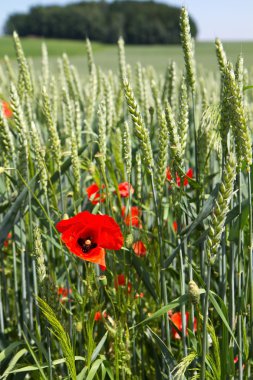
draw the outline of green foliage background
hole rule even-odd
[[[20,36],[40,36],[54,38],[82,39],[87,37],[92,40],[107,43],[115,43],[121,34],[124,38],[125,42],[131,44],[166,44],[164,43],[176,44],[180,44],[180,36],[179,23],[180,9],[163,4],[155,3],[151,1],[140,2],[136,1],[119,1],[108,3],[102,1],[100,2],[83,2],[62,7],[58,6],[41,7],[41,6],[32,7],[28,14],[14,14],[10,16],[5,25],[5,33],[10,34],[16,29]],[[190,19],[193,37],[197,36],[197,27],[194,21]]]

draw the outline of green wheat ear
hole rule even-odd
[[[218,38],[215,40],[216,52],[216,53],[220,70],[222,72],[224,71],[227,65],[227,59],[226,54],[224,50],[223,46],[220,40]]]
[[[38,226],[35,226],[33,231],[34,245],[34,253],[36,260],[36,266],[39,284],[42,286],[47,277],[44,256],[44,251],[41,238],[41,232]],[[42,294],[43,298],[46,294]],[[44,290],[44,287],[40,288]]]
[[[181,144],[182,154],[184,156],[186,151],[186,147],[188,134],[189,124],[189,112],[188,97],[186,83],[185,78],[183,75],[180,87],[179,100],[180,104],[179,105],[178,128],[178,133],[180,140]]]
[[[167,102],[165,111],[168,130],[169,138],[169,145],[170,159],[173,163],[173,165],[176,172],[178,168],[182,168],[183,166],[183,154],[184,152],[181,146],[180,139],[177,128],[172,109],[169,103]]]
[[[106,152],[106,108],[104,100],[100,103],[100,104],[98,108],[98,139],[99,151],[100,155],[99,156],[99,160],[103,173],[105,172]]]
[[[227,112],[232,129],[234,140],[236,153],[238,164],[239,170],[245,162],[248,171],[252,163],[252,143],[251,138],[248,127],[247,127],[245,111],[240,86],[236,78],[231,64],[228,64],[224,71],[224,80],[226,84],[227,100]]]
[[[226,216],[228,212],[229,208],[229,203],[231,199],[233,192],[234,181],[236,176],[236,160],[234,155],[230,154],[227,159],[223,175],[223,180],[220,186],[219,192],[216,200],[215,205],[210,222],[208,234],[207,239],[207,256],[210,263],[213,264],[215,260],[217,255],[222,233],[225,223]]]
[[[123,134],[122,138],[123,146],[123,155],[126,168],[126,172],[128,176],[131,174],[132,162],[132,153],[131,140],[131,136],[128,123],[126,120],[123,125]]]
[[[43,109],[43,113],[45,118],[48,132],[49,136],[50,145],[49,146],[50,151],[55,161],[58,168],[60,167],[61,161],[61,145],[57,129],[54,121],[53,120],[50,108],[50,103],[48,95],[45,87],[43,87],[42,92]]]
[[[28,64],[18,35],[14,30],[13,37],[14,43],[19,69],[19,94],[22,98],[23,93],[21,93],[23,88],[27,91],[27,92],[31,97],[33,94],[33,88],[31,76]]]
[[[161,197],[163,193],[163,188],[166,177],[166,171],[168,159],[168,145],[169,141],[168,134],[168,129],[166,121],[166,118],[164,113],[163,112],[160,116],[159,121],[159,146],[158,150],[159,150],[156,168],[156,185],[158,193]]]
[[[189,18],[188,13],[185,7],[183,7],[181,11],[180,22],[181,36],[181,40],[184,56],[186,75],[186,80],[189,87],[194,94],[195,91],[196,76],[195,72],[194,49],[193,41],[191,36]]]
[[[123,83],[123,81],[126,77],[127,79],[127,72],[126,63],[125,54],[124,41],[122,37],[120,37],[118,41],[118,48],[119,62],[119,66],[120,78]]]
[[[125,92],[125,95],[128,107],[129,112],[132,118],[133,123],[135,128],[134,130],[136,135],[139,140],[140,144],[143,154],[143,160],[146,165],[147,170],[151,173],[154,166],[153,155],[149,133],[148,129],[145,126],[136,101],[133,92],[132,88],[126,78],[123,83]]]

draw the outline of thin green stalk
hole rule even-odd
[[[155,209],[156,219],[158,230],[158,243],[159,247],[160,265],[160,274],[161,292],[161,296],[163,306],[168,304],[167,291],[165,273],[163,267],[164,261],[162,245],[162,227],[159,214],[158,211],[157,199],[156,194],[154,183],[153,172],[151,172],[150,177],[151,177],[151,181],[153,197]],[[167,346],[170,347],[169,323],[168,320],[167,313],[164,319],[163,317],[162,328],[162,335],[166,334],[166,336]],[[164,333],[164,326],[165,328],[165,334]],[[165,318],[165,322],[164,324],[164,320]]]
[[[46,209],[48,216],[49,219],[51,219],[50,214],[50,210],[49,203],[48,194],[45,194],[46,205]],[[53,244],[52,246],[52,255],[54,271],[55,271],[56,266],[55,265],[55,248]],[[49,222],[49,232],[51,240],[53,240],[52,226]]]
[[[251,357],[253,357],[253,242],[252,215],[252,198],[251,189],[251,172],[249,167],[248,174],[248,196],[249,218],[249,266],[248,264],[249,270],[249,279],[250,293],[249,291],[250,297],[250,324],[249,328],[250,334],[251,348],[250,353],[251,351]]]
[[[26,264],[28,275],[28,279],[27,283],[28,287],[28,292],[29,308],[30,330],[33,331],[33,324],[34,320],[33,315],[33,298],[32,293],[34,290],[34,288],[31,292],[31,286],[30,282],[29,269],[30,260],[28,255],[26,255]],[[28,192],[28,199],[29,217],[29,221],[28,232],[29,240],[30,252],[33,252],[33,236],[32,227],[33,223],[32,202],[32,196],[30,192]],[[28,183],[30,183],[30,178],[29,169],[28,172]],[[33,258],[30,259],[33,260]]]
[[[242,278],[243,274],[242,263],[242,225],[241,227],[242,219],[242,208],[241,203],[242,205],[241,180],[241,169],[238,174],[238,195],[239,217],[239,226],[238,249],[238,298],[239,302],[238,307],[238,340],[239,350],[238,354],[239,370],[239,380],[243,380],[243,365],[242,350],[243,346],[242,335],[242,312],[241,308],[242,286]]]
[[[25,250],[23,246],[23,242],[22,233],[21,228],[22,230],[22,226],[20,226],[21,236],[20,235],[21,245],[21,272],[22,292],[22,324],[23,324],[22,328],[24,332],[27,332],[27,291],[26,286],[27,288],[26,279],[26,274],[25,255]]]
[[[205,362],[206,358],[208,341],[207,332],[208,315],[209,297],[210,288],[211,276],[211,267],[210,262],[208,265],[207,272],[206,291],[205,296],[204,315],[203,326],[202,347],[201,367],[201,371],[200,380],[204,380],[206,379],[205,372]]]
[[[219,289],[220,296],[223,300],[226,305],[226,297],[227,277],[227,269],[226,250],[226,231],[223,231],[221,241],[221,247],[220,268],[219,280],[220,284]]]
[[[2,312],[5,317],[6,321],[10,320],[9,319],[9,313],[8,308],[9,310],[8,300],[8,296],[7,287],[8,289],[7,283],[5,267],[3,255],[5,254],[2,251],[0,254],[1,272],[1,278],[2,280],[0,286],[2,289],[2,294],[0,298],[0,300],[2,308]]]
[[[230,252],[229,263],[230,267],[229,280],[229,287],[230,291],[229,296],[229,320],[232,331],[235,329],[235,325],[236,321],[235,316],[235,308],[236,310],[235,303],[235,275],[236,277],[235,268],[235,257],[236,257],[235,253],[236,249],[235,244],[232,240],[230,247]],[[233,199],[232,197],[231,205],[231,209],[233,209],[234,205]],[[232,222],[229,227],[232,228],[233,224]]]
[[[61,167],[59,165],[58,169],[59,173],[59,177],[60,191],[61,208],[61,212],[64,214],[65,213],[65,209],[64,198],[63,194],[62,179]]]
[[[4,329],[5,331],[4,322],[3,310],[2,293],[2,282],[0,282],[0,332],[1,336],[4,336]]]
[[[15,312],[17,320],[18,336],[20,338],[22,334],[21,333],[21,326],[20,319],[21,321],[20,314],[19,299],[18,282],[18,278],[17,261],[16,248],[16,244],[14,240],[13,242],[13,270],[14,288],[14,292],[15,308]],[[14,229],[13,231],[13,237],[14,235]]]
[[[181,238],[179,238],[178,241],[178,245],[180,245],[179,255],[180,271],[180,291],[181,295],[185,295],[185,268],[184,259],[185,255],[184,248],[184,244],[181,244]],[[186,312],[185,305],[181,306],[182,326],[182,338],[184,355],[186,358],[187,354],[187,350],[186,333]],[[177,223],[178,225],[178,231],[180,237],[181,231],[181,222],[182,218],[183,217],[179,218]],[[182,190],[183,182],[181,178],[181,192]]]
[[[194,132],[194,140],[195,150],[194,154],[195,156],[195,168],[196,182],[199,183],[199,177],[198,158],[198,152],[197,133],[196,121],[195,112],[195,97],[193,91],[192,92],[192,117]],[[197,189],[196,192],[196,199],[197,213],[199,213],[200,208],[199,189]]]
[[[226,296],[227,276],[227,269],[226,250],[226,230],[224,230],[222,234],[221,241],[221,251],[220,262],[219,281],[219,292],[220,296],[226,304]],[[223,181],[223,176],[225,165],[225,153],[223,149],[222,156],[222,179]]]
[[[183,305],[181,306],[182,326],[182,340],[183,344],[184,356],[187,356],[187,351],[186,332],[186,320],[185,313],[186,313],[185,309],[185,305]],[[185,279],[184,266],[184,262],[183,257],[182,250],[181,248],[179,252],[180,268],[180,289],[181,295],[184,295],[185,293]]]

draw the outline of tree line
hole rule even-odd
[[[121,35],[127,44],[176,44],[180,43],[180,33],[179,26],[180,8],[169,6],[165,4],[148,1],[116,1],[111,3],[101,2],[84,2],[63,6],[36,6],[31,8],[28,13],[24,14],[18,13],[11,15],[6,22],[4,30],[6,34],[11,34],[15,30],[22,36],[36,36],[48,38],[77,39],[83,39],[87,37],[93,41],[97,41],[105,43],[115,43]],[[197,27],[193,19],[190,17],[192,36],[196,38],[197,32]]]

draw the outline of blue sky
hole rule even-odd
[[[159,0],[172,5],[186,6],[189,12],[194,18],[198,25],[199,31],[198,40],[214,40],[216,36],[224,41],[227,40],[253,40],[253,0]],[[31,6],[41,4],[39,5],[62,4],[79,2],[79,0],[1,0],[0,11],[0,30],[2,30],[5,21],[10,14],[16,12],[26,12]]]

